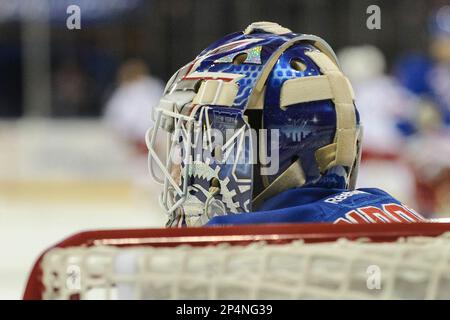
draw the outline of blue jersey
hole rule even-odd
[[[413,210],[408,208],[383,190],[372,188],[363,188],[350,191],[341,189],[315,188],[294,188],[281,193],[265,202],[258,212],[225,215],[213,217],[207,225],[225,225],[273,223],[313,223],[317,222],[342,223],[414,222],[426,220]]]

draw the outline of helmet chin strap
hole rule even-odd
[[[263,202],[272,197],[282,192],[295,187],[299,187],[303,185],[306,181],[304,173],[299,159],[293,163],[279,176],[268,186],[258,195],[255,197],[252,203],[252,208],[255,209],[259,207]]]

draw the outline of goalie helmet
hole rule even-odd
[[[154,111],[155,126],[147,132],[146,139],[149,152],[149,167],[154,179],[165,186],[159,201],[168,215],[168,226],[197,226],[205,224],[215,215],[238,214],[257,210],[266,200],[279,193],[294,187],[321,187],[354,189],[360,155],[360,134],[359,115],[354,105],[351,84],[341,72],[334,52],[324,40],[313,35],[297,34],[275,23],[258,22],[250,25],[244,31],[231,34],[206,48],[192,61],[177,71],[169,81],[159,105]],[[168,146],[164,156],[159,155],[155,147],[159,131],[167,132]]]

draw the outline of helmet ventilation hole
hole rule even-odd
[[[209,192],[214,193],[215,193],[220,191],[220,183],[219,179],[216,178],[212,178],[209,182]]]
[[[306,70],[306,66],[300,59],[296,58],[292,59],[291,58],[290,64],[291,68],[292,68],[297,71],[302,71],[302,72]]]
[[[220,188],[220,181],[216,178],[215,177],[211,179],[210,182],[210,187],[213,188]]]
[[[243,63],[244,63],[247,58],[247,53],[243,52],[244,53],[240,53],[236,55],[233,59],[233,64],[235,65],[239,65]]]

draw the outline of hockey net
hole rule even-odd
[[[94,231],[86,232],[70,237],[46,251],[37,261],[30,275],[24,295],[24,299],[361,299],[450,299],[450,223],[423,223],[399,224],[350,225],[331,225],[327,224],[255,226],[216,228],[159,229]]]

